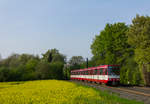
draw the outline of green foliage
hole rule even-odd
[[[24,54],[20,55],[16,54],[13,54],[6,59],[0,61],[0,81],[24,81],[28,80],[43,79],[63,79],[63,66],[65,62],[65,56],[59,53],[58,50],[54,49],[50,50],[48,50],[43,56],[41,59],[37,56],[35,56],[28,54]],[[49,61],[51,60],[46,57],[49,55],[49,52],[52,53],[51,62]]]
[[[37,78],[40,79],[63,79],[63,64],[59,62],[54,63],[50,63],[43,61],[41,61],[37,66],[37,72],[36,70],[37,76]]]
[[[64,67],[63,72],[63,79],[69,80],[70,78],[70,73],[71,69],[68,67]]]
[[[128,43],[134,48],[135,54],[135,60],[138,64],[140,69],[142,78],[143,78],[144,84],[148,85],[149,84],[150,86],[150,72],[149,74],[150,68],[150,53],[149,55],[150,51],[150,17],[148,16],[141,16],[137,15],[132,21],[132,23],[129,30],[127,34],[128,36]]]
[[[72,56],[69,61],[69,63],[71,66],[78,65],[82,64],[84,61],[83,57],[81,56]]]
[[[123,64],[121,68],[120,75],[120,79],[121,83],[126,84],[137,85],[142,84],[141,79],[140,72],[138,66],[139,65],[135,62],[134,57],[135,56],[127,56],[126,59]]]
[[[127,42],[126,31],[128,30],[128,26],[127,26],[123,23],[117,23],[113,24],[107,24],[105,28],[101,33],[100,31],[100,34],[96,36],[91,46],[91,49],[94,56],[93,58],[96,62],[97,66],[99,64],[119,64],[121,63],[117,61],[117,58],[120,59],[124,53],[125,52],[125,48],[129,47],[128,46]]]
[[[54,62],[58,62],[65,63],[66,61],[66,56],[62,55],[64,54],[58,53],[60,52],[56,49],[50,49],[52,50],[48,50],[45,54],[41,54],[43,55],[42,61],[43,60],[50,63]]]
[[[5,67],[1,67],[0,70],[0,81],[2,81],[3,82],[8,80],[9,78],[9,69]]]
[[[52,79],[63,79],[63,69],[64,65],[60,62],[54,62],[56,63],[51,63],[50,66]]]
[[[92,52],[94,56],[92,57],[92,61],[95,62],[95,65],[106,64],[119,64],[121,69],[120,72],[120,79],[122,84],[128,84],[137,85],[142,83],[142,82],[138,65],[134,59],[134,50],[133,46],[129,45],[127,39],[128,41],[128,38],[126,34],[129,29],[130,28],[123,23],[116,23],[114,24],[107,24],[104,30],[100,32],[100,34],[96,36],[94,40],[92,45],[91,46]]]
[[[64,79],[68,80],[69,78],[70,80],[70,71],[73,70],[83,68],[87,67],[86,66],[86,64],[83,57],[81,56],[72,56],[68,62],[68,63],[64,65],[63,71],[63,75]]]
[[[101,31],[99,35],[96,35],[91,46],[91,48],[93,56],[89,62],[89,67],[95,66],[103,64],[119,64],[121,67],[120,75],[121,81],[121,83],[126,84],[138,85],[139,84],[150,85],[150,29],[150,17],[148,16],[141,16],[137,15],[132,21],[132,25],[128,26],[123,23],[106,24],[105,28]],[[27,54],[18,55],[20,54],[13,54],[6,59],[1,59],[1,56],[0,59],[0,81],[17,81],[24,80],[45,79],[69,79],[70,75],[70,71],[73,69],[77,69],[84,68],[86,67],[86,63],[83,58],[82,56],[74,56],[70,59],[68,63],[66,65],[66,58],[67,57],[62,54],[56,49],[51,49],[46,52],[47,53],[42,54],[43,57],[41,59],[40,57]]]
[[[39,62],[36,68],[37,70],[36,69],[36,74],[38,79],[49,79],[50,77],[49,72],[50,74],[50,66],[48,62],[42,61],[40,62]]]

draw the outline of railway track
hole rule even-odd
[[[150,93],[148,93],[145,91],[144,90],[142,91],[138,89],[138,90],[135,88],[131,88],[127,87],[129,88],[116,87],[112,87],[104,86],[106,87],[114,89],[121,90],[131,93],[135,93],[136,94],[145,96],[150,97]],[[149,90],[149,92],[150,92],[150,91]]]
[[[79,81],[72,81],[79,84],[88,86],[93,87],[97,89],[99,89],[103,91],[104,90],[105,90],[111,93],[115,93],[121,97],[133,100],[141,101],[145,103],[143,104],[150,104],[150,88],[146,87],[148,88],[144,87],[127,87],[119,86],[115,87],[103,85],[98,84],[94,83],[83,82]]]

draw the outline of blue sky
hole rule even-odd
[[[84,57],[84,58],[92,56],[90,46],[96,34],[98,34],[104,28],[106,23],[124,22],[130,24],[132,19],[138,14],[143,15],[150,15],[150,5],[149,7],[150,1],[148,0],[0,0],[0,53],[4,59],[12,53],[17,53],[22,54],[20,53],[38,54],[40,55],[45,52],[49,49],[56,48],[62,53],[66,55],[69,59],[72,56],[76,56],[80,55]]]

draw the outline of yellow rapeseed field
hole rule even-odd
[[[116,101],[112,102],[111,100],[107,100],[107,102],[105,97],[100,96],[100,92],[97,91],[91,88],[85,87],[75,84],[71,82],[54,80],[41,80],[37,81],[33,81],[19,82],[14,82],[0,83],[0,104],[113,104],[111,103],[115,104],[118,102]],[[117,104],[121,104],[123,103],[119,103]]]

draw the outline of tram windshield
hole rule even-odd
[[[120,75],[120,70],[118,66],[109,66],[108,69],[108,75]]]

